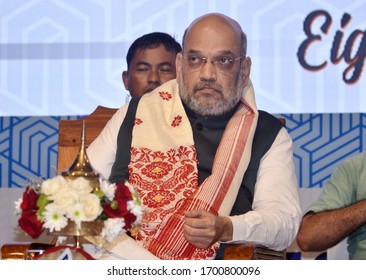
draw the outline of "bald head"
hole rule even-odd
[[[183,38],[183,52],[178,54],[176,60],[177,78],[181,99],[185,105],[198,115],[203,116],[219,116],[224,114],[235,108],[243,94],[244,89],[248,82],[250,73],[251,62],[250,58],[246,56],[246,38],[239,24],[234,20],[224,15],[215,13],[205,15],[195,20],[187,29]]]
[[[239,23],[233,19],[225,15],[217,13],[211,13],[202,16],[193,21],[185,31],[182,42],[183,50],[184,53],[186,42],[187,40],[191,40],[192,38],[197,41],[198,39],[205,40],[205,38],[209,37],[232,41],[237,42],[237,46],[241,54],[245,56],[246,55],[247,41],[246,36],[241,27]]]

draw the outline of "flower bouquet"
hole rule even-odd
[[[93,188],[89,180],[82,177],[78,177],[72,180],[69,180],[63,176],[59,175],[53,178],[38,182],[35,182],[26,188],[22,197],[16,203],[16,213],[19,218],[18,223],[21,229],[28,233],[31,237],[36,238],[41,234],[44,229],[48,229],[50,233],[61,233],[70,223],[74,223],[78,229],[82,229],[83,224],[98,222],[103,225],[99,233],[107,242],[112,242],[114,238],[136,227],[140,224],[142,216],[141,203],[136,193],[130,185],[126,182],[121,182],[117,184],[111,183],[104,179],[99,179],[99,188]]]

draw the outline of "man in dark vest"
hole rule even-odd
[[[247,43],[246,36],[237,22],[223,14],[209,14],[196,19],[187,29],[183,37],[183,50],[176,58],[177,80],[172,80],[140,98],[134,98],[114,115],[101,134],[89,147],[88,154],[92,164],[97,171],[112,182],[127,181],[137,189],[145,212],[140,231],[134,236],[138,244],[160,259],[213,259],[222,257],[222,245],[228,243],[242,243],[259,244],[274,250],[282,250],[289,246],[295,238],[301,217],[291,140],[284,126],[273,116],[256,108],[253,85],[250,80],[251,59],[246,55]]]

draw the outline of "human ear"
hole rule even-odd
[[[181,52],[176,55],[176,79],[179,81],[181,74],[182,68],[181,70],[182,65],[182,61],[183,57],[182,58],[182,54]]]
[[[128,73],[127,71],[123,71],[122,76],[122,80],[124,84],[126,90],[129,91],[128,82]]]
[[[242,67],[244,67],[243,73],[243,77],[242,77],[244,82],[244,86],[247,86],[248,82],[249,82],[251,66],[251,61],[250,57],[245,57],[243,63]]]

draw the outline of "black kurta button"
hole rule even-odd
[[[200,131],[204,128],[203,127],[202,123],[196,123],[196,129]]]

